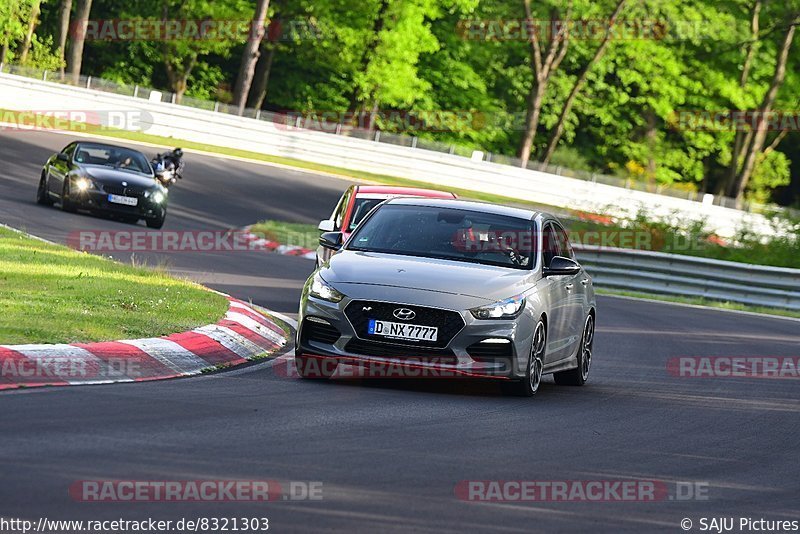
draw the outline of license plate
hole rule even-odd
[[[438,328],[434,327],[392,322],[377,320],[370,320],[368,326],[368,334],[372,335],[416,341],[438,341]]]
[[[138,206],[138,198],[109,194],[108,197],[108,201],[112,203],[120,204],[130,206]]]

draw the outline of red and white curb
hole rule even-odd
[[[296,246],[283,245],[278,242],[269,240],[252,232],[250,227],[246,227],[241,230],[243,239],[251,244],[251,247],[272,253],[300,257],[312,260],[316,260],[316,251],[308,248]]]
[[[190,331],[157,338],[81,344],[21,345],[0,345],[0,390],[23,387],[101,384],[158,380],[196,375],[208,370],[238,365],[277,351],[287,344],[285,332],[272,321],[243,301],[229,297],[229,308],[224,318],[216,324],[200,327]]]

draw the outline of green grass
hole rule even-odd
[[[96,256],[45,243],[8,229],[0,229],[0,344],[92,342],[162,336],[219,321],[228,309],[227,299],[190,282],[177,279],[156,270],[124,265]]]
[[[747,312],[796,318],[800,318],[800,312],[796,312],[791,310],[746,305],[737,303],[711,300],[703,298],[687,297],[646,293],[631,291],[611,289],[596,288],[596,292],[601,295],[630,297],[665,302],[696,305],[706,307]]]
[[[286,245],[298,246],[310,249],[316,249],[319,243],[320,232],[316,225],[301,223],[290,223],[281,221],[269,220],[265,220],[257,223],[251,226],[251,232],[264,238],[273,241]]]

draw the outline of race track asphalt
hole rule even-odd
[[[13,391],[0,394],[0,517],[88,520],[268,517],[275,532],[583,532],[681,532],[681,519],[691,519],[697,532],[702,517],[800,520],[800,470],[797,459],[800,407],[797,379],[681,378],[667,373],[667,360],[681,356],[800,356],[800,322],[601,296],[593,375],[585,388],[556,387],[548,377],[536,399],[503,397],[494,383],[420,380],[310,383],[283,376],[271,362],[199,378],[147,383]],[[224,230],[267,218],[314,222],[327,216],[347,182],[299,171],[189,154],[186,179],[174,187],[166,230]],[[68,137],[47,132],[0,132],[0,222],[61,243],[77,230],[131,230],[132,226],[86,215],[73,215],[36,205],[34,199],[41,162],[68,142]],[[261,253],[182,253],[138,255],[136,260],[162,265],[243,299],[288,314],[295,314],[300,287],[312,268],[308,260]],[[123,502],[89,503],[74,501],[67,489],[80,480],[220,480],[322,481],[321,501],[257,503]],[[456,497],[456,484],[472,480],[582,481],[641,480],[662,483],[671,494],[658,502],[467,502]],[[675,498],[678,481],[708,491],[704,500]]]

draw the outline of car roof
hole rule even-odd
[[[410,198],[406,197],[388,200],[386,204],[399,205],[424,206],[429,207],[459,209],[464,210],[475,211],[524,219],[531,220],[544,213],[537,211],[483,202],[460,200],[449,200],[422,198]]]
[[[381,195],[399,195],[430,198],[452,199],[456,196],[452,193],[444,191],[410,187],[389,186],[361,185],[357,187],[357,196],[362,194]]]

